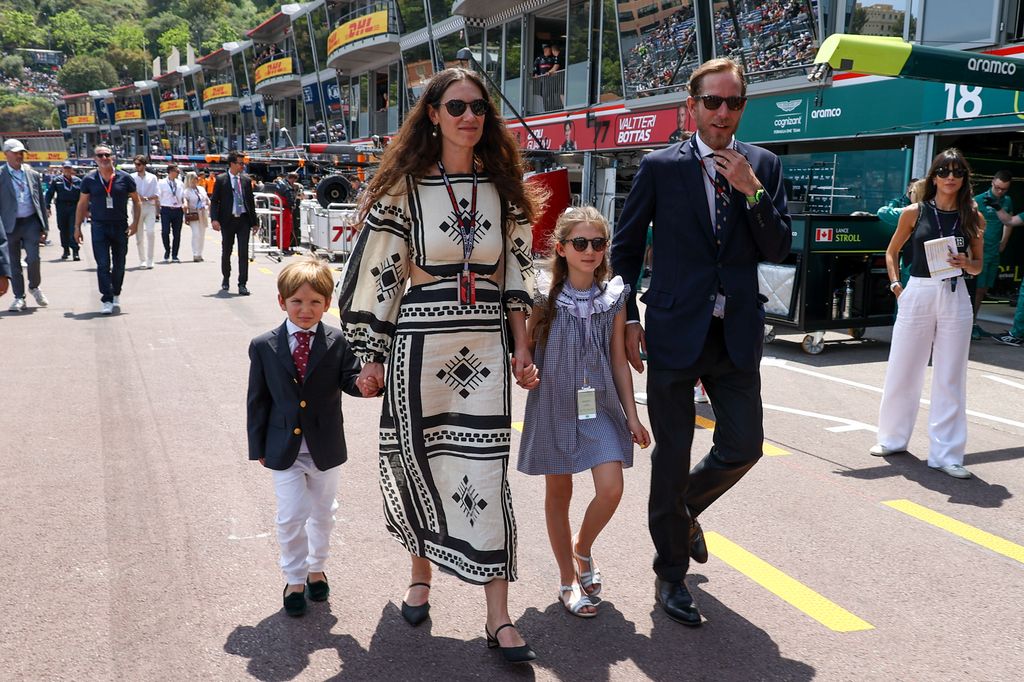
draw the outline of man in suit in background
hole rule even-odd
[[[221,287],[222,291],[228,291],[231,272],[231,256],[236,238],[238,243],[238,265],[239,269],[238,288],[239,295],[248,296],[249,292],[246,286],[248,275],[248,244],[251,232],[258,224],[251,179],[244,171],[244,162],[241,153],[232,151],[227,154],[228,172],[220,174],[216,179],[211,197],[210,216],[213,229],[222,233],[222,253],[221,264],[223,277]]]
[[[649,525],[656,552],[654,562],[658,598],[670,619],[696,627],[702,619],[683,581],[691,558],[701,563],[707,560],[707,548],[697,516],[741,478],[761,456],[763,435],[759,366],[763,344],[764,300],[758,290],[757,267],[759,261],[781,262],[791,247],[791,230],[779,159],[768,151],[734,140],[746,101],[743,68],[728,59],[714,59],[694,71],[689,82],[688,110],[698,129],[692,138],[647,155],[641,163],[614,235],[611,261],[614,271],[631,283],[639,280],[648,226],[653,220],[653,262],[651,285],[642,298],[646,305],[646,334],[640,322],[634,293],[628,302],[627,357],[636,370],[643,372],[640,350],[644,349],[651,369],[647,384],[650,418],[656,445],[652,456]],[[717,420],[712,449],[690,472],[690,458],[695,416],[692,387],[699,378],[708,392]]]
[[[4,141],[3,148],[7,163],[0,169],[0,221],[6,237],[9,274],[11,278],[14,299],[8,310],[19,313],[26,308],[25,282],[21,262],[24,248],[28,277],[28,287],[38,306],[45,307],[50,303],[40,288],[41,274],[39,249],[41,237],[45,233],[49,215],[44,199],[41,175],[24,163],[25,146],[18,140],[12,138]]]

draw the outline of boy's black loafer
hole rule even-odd
[[[328,598],[330,593],[330,589],[325,574],[325,579],[320,581],[310,581],[307,577],[307,591],[309,599],[313,601],[320,602],[326,601]]]
[[[302,616],[306,612],[307,604],[304,592],[298,592],[290,594],[285,594],[288,588],[287,584],[283,591],[283,601],[284,609],[287,615],[294,617]]]

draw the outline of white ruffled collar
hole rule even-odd
[[[578,290],[574,288],[566,281],[556,301],[556,305],[579,317],[590,314],[596,314],[608,311],[619,299],[626,286],[620,275],[606,282],[603,289],[599,289],[596,285],[589,290]]]

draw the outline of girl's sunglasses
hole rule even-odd
[[[594,251],[599,253],[604,251],[608,242],[608,238],[597,238],[589,239],[582,237],[578,237],[570,239],[563,239],[559,241],[563,246],[567,243],[571,243],[574,249],[578,252],[582,252],[586,251],[588,244],[592,247]]]
[[[965,177],[968,172],[962,168],[955,168],[941,167],[935,170],[935,175],[940,178],[947,178],[952,174],[954,178],[961,179]]]
[[[483,99],[477,99],[470,102],[457,99],[452,99],[442,103],[449,114],[454,117],[459,117],[463,115],[466,110],[467,106],[474,115],[480,117],[486,115],[489,109],[489,105],[487,101]]]

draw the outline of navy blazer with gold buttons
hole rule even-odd
[[[343,426],[341,391],[360,398],[361,394],[355,383],[361,368],[359,361],[351,351],[340,330],[320,322],[312,341],[305,380],[299,380],[290,349],[286,323],[253,339],[249,347],[250,366],[247,405],[248,452],[250,460],[264,459],[266,467],[277,470],[286,470],[295,463],[303,435],[317,469],[325,470],[344,463],[347,457]]]

